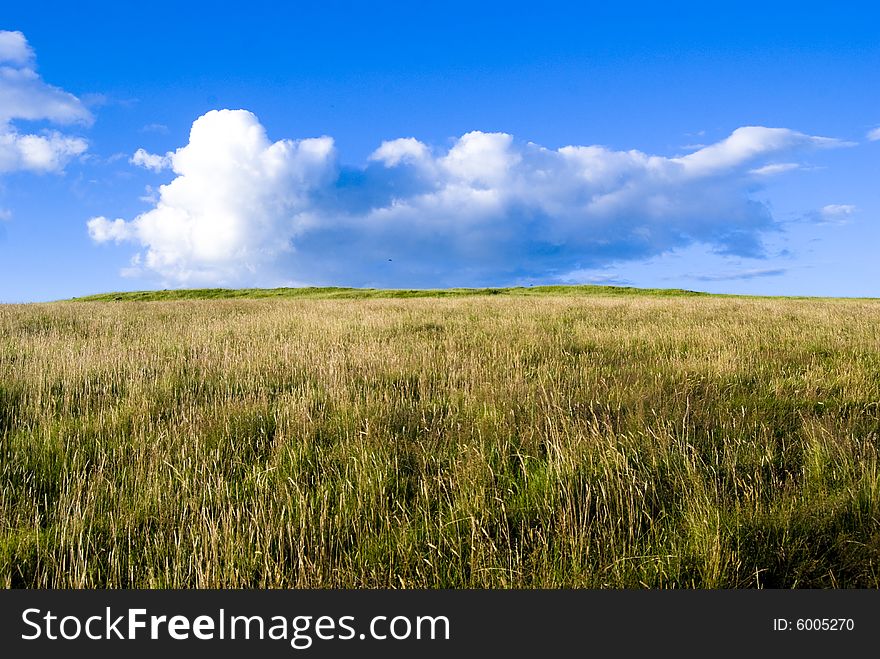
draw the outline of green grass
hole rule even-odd
[[[388,299],[411,298],[450,298],[491,295],[516,296],[547,295],[595,296],[599,295],[678,296],[694,296],[707,294],[681,289],[651,289],[617,286],[561,286],[548,286],[497,288],[408,289],[388,289],[321,287],[257,289],[177,289],[167,290],[105,293],[77,298],[73,301],[166,301],[177,300],[222,299],[289,298],[296,299]]]
[[[795,300],[642,293],[634,289],[579,288],[447,292],[287,289],[260,293],[206,291],[112,294],[105,299],[138,295],[150,304],[85,301],[0,306],[0,585],[39,587],[879,587],[880,575],[880,303],[869,300]]]

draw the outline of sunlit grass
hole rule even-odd
[[[705,293],[679,289],[643,289],[620,286],[538,286],[507,288],[400,289],[383,289],[328,287],[315,288],[311,287],[260,289],[170,289],[164,290],[105,293],[76,298],[76,301],[160,301],[206,299],[273,298],[322,299],[390,299],[413,298],[453,298],[490,295],[518,296],[546,295],[551,294],[569,296],[701,296]]]
[[[397,299],[342,289],[338,296],[303,293],[261,298],[0,306],[0,583],[10,586],[95,587],[709,587],[880,586],[880,478],[877,453],[880,421],[880,303],[869,301],[759,299],[526,289]]]

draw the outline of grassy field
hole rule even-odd
[[[496,295],[517,297],[538,295],[587,296],[591,297],[600,296],[703,296],[707,294],[680,289],[644,289],[616,286],[540,286],[534,287],[499,288],[419,289],[375,289],[334,287],[316,288],[232,289],[168,289],[164,290],[106,293],[78,298],[74,301],[169,301],[176,300],[260,298],[313,299],[392,299],[415,298],[452,298]]]
[[[96,300],[0,307],[0,585],[46,587],[880,587],[880,301],[730,298],[595,288],[551,289],[369,293],[350,289],[235,293],[237,300],[215,292],[111,294]]]

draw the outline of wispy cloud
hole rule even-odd
[[[168,134],[170,129],[165,125],[160,123],[151,123],[143,126],[140,130],[140,132],[145,133]]]
[[[89,220],[89,232],[96,242],[129,241],[142,247],[137,267],[172,284],[267,282],[286,280],[367,285],[453,285],[515,281],[535,273],[586,272],[617,262],[654,256],[694,243],[706,243],[722,254],[762,256],[762,234],[777,227],[767,206],[749,196],[755,185],[753,172],[797,151],[842,146],[847,143],[782,128],[743,127],[721,141],[677,158],[596,146],[568,146],[554,150],[501,133],[470,132],[460,136],[448,149],[437,149],[411,137],[382,142],[362,167],[340,166],[332,137],[270,141],[258,119],[250,112],[225,110],[207,113],[194,122],[188,144],[162,157],[139,150],[131,160],[158,171],[168,165],[175,178],[158,189],[156,205],[130,221],[97,217]]]
[[[795,170],[800,169],[801,165],[797,163],[772,163],[750,170],[750,173],[760,176],[771,176]]]
[[[827,137],[812,136],[785,128],[771,128],[759,126],[749,126],[736,129],[729,137],[692,153],[674,160],[684,165],[687,171],[700,175],[704,175],[719,171],[723,171],[771,154],[790,152],[795,149],[805,147],[833,148],[844,146],[854,146],[854,143]]]
[[[848,223],[852,218],[852,216],[858,212],[858,208],[852,204],[828,204],[817,210],[811,212],[807,214],[806,219],[817,224],[834,224],[838,225]]]
[[[616,273],[597,272],[592,270],[578,269],[553,277],[555,281],[565,284],[583,284],[606,285],[633,285],[632,281],[625,278]]]
[[[872,141],[876,141],[880,140],[880,127],[876,127],[868,132],[866,136],[868,140]]]
[[[683,278],[706,282],[711,282],[741,280],[747,280],[766,277],[780,276],[789,271],[785,268],[765,268],[763,269],[749,269],[716,273],[708,273],[683,275]]]

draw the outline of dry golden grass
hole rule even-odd
[[[880,302],[865,301],[626,296],[514,296],[482,295],[443,299],[261,299],[58,303],[0,307],[0,583],[8,587],[643,587],[880,586],[880,478],[877,453],[880,415]]]

